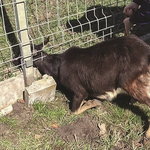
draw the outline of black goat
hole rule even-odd
[[[38,54],[33,58],[37,60],[34,62],[34,66],[38,68],[41,74],[47,74],[53,76],[59,86],[62,86],[72,94],[72,102],[71,111],[77,114],[81,113],[87,109],[98,106],[100,103],[97,99],[89,100],[85,102],[83,101],[89,97],[92,97],[102,99],[106,99],[110,100],[120,93],[122,89],[130,95],[141,103],[145,103],[146,105],[150,106],[150,77],[149,73],[150,53],[150,47],[144,42],[134,35],[129,36],[117,38],[102,42],[93,46],[86,48],[72,47],[68,49],[68,50],[61,54],[57,54],[49,55],[43,52],[44,58],[39,60],[40,54]],[[149,128],[146,135],[150,138],[150,128]]]

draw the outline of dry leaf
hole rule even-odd
[[[52,124],[51,127],[56,128],[58,128],[58,124]]]
[[[42,135],[36,134],[35,135],[35,139],[39,139],[41,136]]]
[[[100,124],[102,125],[98,124],[99,130],[100,128],[100,134],[99,132],[100,136],[106,136],[107,132],[106,129],[106,125],[104,124]]]

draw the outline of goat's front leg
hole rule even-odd
[[[83,101],[84,97],[85,96],[78,94],[79,95],[75,94],[73,97],[73,98],[71,106],[71,111],[75,113],[84,103],[84,99]]]
[[[83,112],[88,109],[95,107],[97,107],[101,105],[101,102],[100,101],[95,99],[86,101],[84,101],[88,96],[88,92],[87,94],[86,90],[82,89],[82,90],[79,91],[81,92],[77,92],[77,90],[75,90],[73,98],[71,111],[75,113],[77,115]]]
[[[75,111],[76,116],[77,115],[87,110],[88,109],[95,107],[97,107],[101,105],[101,102],[99,100],[93,99],[94,100],[89,100],[84,103],[85,104],[81,103],[81,104],[77,111]]]

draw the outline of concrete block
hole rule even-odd
[[[0,93],[0,111],[5,108],[6,108],[11,105],[15,103],[15,101],[16,103],[18,99],[23,99],[23,92],[25,88],[24,83],[24,81],[23,74],[20,74],[15,77],[8,79],[4,81],[0,82],[0,90],[1,88]]]
[[[8,79],[4,81],[0,82],[0,116],[3,116],[9,113],[13,110],[12,105],[17,102],[18,99],[24,99],[23,91],[25,93],[24,75],[21,73],[15,77]],[[29,90],[32,87],[29,87],[25,90],[27,91],[28,91],[28,98],[31,97],[31,101],[28,102],[33,103],[34,99],[38,98],[37,99],[45,101],[48,99],[48,101],[51,101],[54,97],[55,92],[56,84],[52,77],[45,75],[41,82],[39,79],[43,78],[42,77],[38,70],[35,68],[33,68],[34,75],[33,73],[33,75],[35,83],[33,81],[32,86],[37,86],[31,90]],[[40,95],[38,95],[36,97],[36,93]],[[46,98],[46,100],[43,99]],[[39,82],[39,86],[38,84]],[[47,92],[46,90],[47,88]],[[38,81],[35,81],[36,80]],[[40,91],[41,90],[43,91]]]
[[[11,111],[12,113],[13,108],[11,104],[10,106],[8,106],[4,108],[1,110],[0,111],[0,117],[4,116],[10,113]]]
[[[50,76],[46,75],[44,75],[42,79],[34,82],[28,87],[26,87],[25,91],[26,103],[29,105],[31,105],[35,102],[40,101],[45,102],[49,102],[51,101],[55,98],[56,84],[55,80]]]

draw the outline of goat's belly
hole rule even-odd
[[[96,97],[100,99],[105,99],[111,101],[119,94],[126,94],[128,93],[124,90],[120,88],[115,89],[117,90],[113,89],[115,90],[106,92],[104,93],[106,94],[102,95]]]

